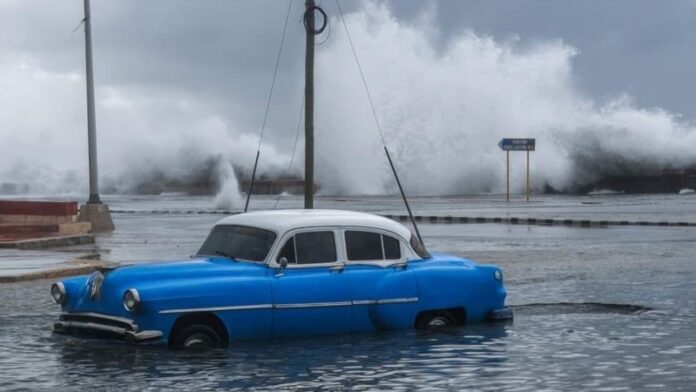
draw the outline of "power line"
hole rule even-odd
[[[372,98],[361,66],[360,62],[358,58],[357,53],[350,35],[339,0],[336,1],[341,18],[354,58],[357,65],[362,82],[365,89],[366,93],[371,109],[375,122],[383,144],[386,146],[385,138],[378,119]]]
[[[258,146],[249,189],[245,203],[244,212],[247,212],[252,192],[259,159],[263,136],[267,121],[271,102],[281,57],[283,47],[286,35],[289,17],[292,5],[292,0],[289,0],[284,26],[276,60],[275,66],[266,106],[265,112],[259,137]]]
[[[387,159],[396,181],[398,188],[403,200],[410,218],[410,220],[416,232],[416,234],[421,243],[423,243],[423,241],[406,196],[400,181],[395,167],[386,144],[385,138],[378,119],[372,98],[354,45],[349,32],[339,0],[336,0],[336,2],[347,37],[364,86],[365,90],[371,109],[377,129],[379,133]]]
[[[304,103],[301,108],[300,115],[298,120],[295,139],[294,144],[293,151],[290,162],[286,171],[286,176],[289,174],[294,162],[296,154],[300,131],[302,122],[302,118],[304,113]],[[280,200],[281,194],[279,193],[276,199],[275,204],[273,208],[275,210],[278,205]]]

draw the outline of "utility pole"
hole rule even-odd
[[[92,231],[111,231],[115,229],[107,206],[102,203],[99,196],[98,185],[97,157],[96,126],[94,86],[92,53],[91,22],[90,0],[84,0],[84,20],[86,68],[87,121],[88,125],[88,149],[89,171],[89,198],[87,204],[82,206],[80,210],[80,221],[89,221],[92,225]]]
[[[315,4],[314,0],[306,0],[306,9],[304,17],[304,24],[306,31],[306,50],[305,73],[305,168],[304,209],[313,209],[314,177],[314,62],[315,36],[316,32],[315,27]]]

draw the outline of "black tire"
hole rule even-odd
[[[450,312],[444,311],[433,311],[431,312],[427,312],[418,316],[416,323],[416,329],[421,330],[435,330],[444,328],[458,324],[455,319]]]
[[[214,329],[207,325],[203,324],[192,324],[182,328],[176,332],[171,345],[176,348],[190,350],[201,350],[223,346],[223,340]]]

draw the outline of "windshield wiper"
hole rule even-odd
[[[217,255],[222,256],[226,258],[228,258],[234,261],[237,261],[237,258],[225,252],[219,250],[216,250],[213,252]]]

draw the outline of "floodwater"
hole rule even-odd
[[[260,342],[235,343],[227,349],[195,354],[93,340],[85,341],[51,334],[51,328],[59,309],[49,301],[49,281],[0,284],[0,390],[246,390],[386,390],[418,390],[422,389],[511,391],[622,390],[693,390],[696,383],[696,300],[696,229],[692,227],[623,227],[583,228],[492,224],[424,224],[419,227],[430,250],[449,252],[483,262],[500,264],[505,273],[509,303],[515,307],[516,317],[513,324],[468,326],[434,333],[398,332],[316,337]],[[113,210],[140,211],[113,214],[118,231],[99,237],[96,246],[59,249],[65,252],[100,252],[106,259],[128,261],[186,258],[200,243],[219,216],[187,212],[211,210],[210,198],[172,197],[124,197],[107,199]],[[643,213],[664,221],[673,217],[696,222],[696,198],[619,196],[592,199],[564,197],[542,199],[530,205],[498,206],[497,201],[432,198],[432,209],[444,213],[468,210],[500,215],[605,216],[613,210],[639,221]],[[381,209],[373,198],[325,199],[316,204],[323,206],[401,213],[397,199],[384,198]],[[252,200],[258,208],[273,207],[274,198]],[[426,197],[415,202],[418,213],[429,202]],[[299,203],[299,199],[285,199],[280,207]]]

